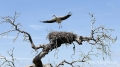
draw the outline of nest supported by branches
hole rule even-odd
[[[71,32],[63,32],[53,31],[55,32],[50,32],[47,37],[49,40],[51,45],[55,47],[60,47],[62,43],[63,44],[69,44],[73,43],[74,40],[75,42],[78,36],[75,34]]]

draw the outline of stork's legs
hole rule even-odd
[[[59,28],[62,28],[62,26],[60,22],[59,24]]]

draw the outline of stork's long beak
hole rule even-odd
[[[57,18],[56,15],[51,16]]]

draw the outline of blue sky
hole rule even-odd
[[[30,33],[36,46],[40,44],[45,44],[49,43],[48,39],[46,39],[47,34],[52,30],[57,31],[64,31],[73,32],[79,35],[87,36],[91,35],[90,34],[91,27],[90,29],[91,20],[90,15],[89,17],[88,12],[91,13],[95,13],[96,22],[94,26],[98,26],[103,25],[107,28],[111,28],[115,30],[112,34],[113,37],[117,36],[117,40],[115,44],[111,44],[111,51],[113,52],[111,57],[113,61],[117,61],[117,63],[116,67],[119,67],[120,65],[120,57],[119,59],[120,53],[119,45],[120,43],[118,42],[120,39],[119,33],[119,29],[120,25],[119,26],[120,18],[120,8],[119,10],[120,5],[120,1],[118,0],[103,0],[105,1],[97,0],[53,0],[9,0],[0,0],[0,16],[14,16],[15,11],[20,14],[16,21],[16,23],[21,23],[23,27],[20,28]],[[9,55],[7,55],[7,51],[15,47],[14,53],[14,57],[18,59],[20,61],[16,62],[16,64],[17,67],[24,67],[33,63],[31,58],[33,58],[35,54],[33,52],[31,55],[32,50],[29,42],[23,42],[23,36],[21,33],[18,39],[14,42],[13,41],[13,40],[17,34],[15,33],[17,32],[13,32],[8,34],[8,38],[7,36],[0,38],[0,54],[1,54],[9,58]],[[69,60],[67,61],[71,60],[71,54],[73,54],[72,45],[66,47],[65,45],[58,48],[59,50],[58,54],[57,54],[54,59],[55,50],[54,50],[44,57],[42,60],[44,64],[48,63],[57,64],[63,60],[64,59]],[[51,19],[53,14],[57,15],[58,16],[66,15],[69,11],[72,12],[72,16],[68,19],[64,21],[63,21],[61,30],[60,28],[59,30],[59,26],[57,23],[51,24],[44,24],[38,21],[44,20]],[[0,33],[12,29],[11,25],[9,24],[3,23],[5,24],[0,24]],[[80,48],[83,52],[87,52],[90,50],[87,48],[91,46],[85,42],[82,46],[79,46],[76,44],[78,51]],[[93,60],[91,61],[99,61],[103,59],[100,57],[92,57]],[[113,67],[114,64],[110,65],[109,64],[105,65],[100,64],[103,66],[101,67]],[[78,56],[78,54],[77,54],[73,56],[76,60]],[[99,64],[95,64],[99,67],[101,65]],[[62,52],[67,52],[63,54]],[[93,67],[96,67],[94,64]],[[41,51],[41,50],[42,49],[38,50]],[[107,60],[109,60],[108,57]],[[86,62],[85,65],[87,65]]]

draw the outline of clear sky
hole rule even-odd
[[[101,67],[116,67],[114,65],[117,67],[120,67],[120,60],[119,56],[120,56],[119,42],[120,38],[119,34],[120,34],[119,30],[120,24],[119,25],[120,19],[120,1],[118,0],[103,0],[105,1],[99,0],[0,0],[0,16],[14,16],[15,11],[20,14],[16,21],[16,23],[20,23],[24,26],[20,28],[30,33],[36,46],[40,44],[45,44],[49,43],[48,39],[46,39],[47,34],[52,30],[57,31],[64,31],[73,32],[79,35],[85,36],[89,36],[91,28],[90,27],[91,19],[88,13],[95,13],[96,22],[94,26],[98,26],[103,25],[107,28],[111,28],[115,30],[112,34],[113,37],[117,36],[117,40],[115,44],[111,44],[111,51],[113,52],[111,57],[113,61],[117,61],[117,64],[107,64],[107,65],[100,64],[94,63],[96,64],[92,66],[94,67],[98,66],[99,67],[103,66]],[[32,51],[30,43],[26,42],[23,42],[23,37],[22,33],[14,43],[13,40],[17,34],[15,33],[17,32],[13,32],[8,34],[8,38],[7,36],[0,38],[0,54],[1,54],[9,58],[9,56],[7,53],[8,50],[12,49],[13,46],[15,48],[14,53],[14,57],[18,59],[20,61],[16,62],[16,64],[17,67],[24,67],[28,65],[32,64],[32,58],[34,57],[35,53],[31,53]],[[59,48],[58,54],[54,56],[55,52],[54,50],[44,57],[42,60],[44,64],[48,63],[57,64],[63,60],[65,59],[69,61],[71,61],[71,54],[73,54],[72,45],[66,47],[65,45]],[[63,21],[61,30],[60,28],[59,30],[59,26],[57,23],[51,24],[44,24],[38,21],[51,19],[53,14],[57,15],[58,16],[66,15],[68,12],[72,12],[72,16],[68,19],[64,21]],[[12,28],[10,24],[2,23],[4,24],[0,24],[0,33],[12,29]],[[90,45],[85,42],[82,46],[79,46],[76,44],[78,50],[83,50],[83,52],[88,52],[89,50],[88,48],[89,46]],[[92,57],[92,61],[101,61],[102,59],[102,57]],[[79,53],[76,55],[74,55],[74,58],[77,59]],[[85,65],[88,67],[89,67],[89,64],[88,66],[86,62]],[[106,60],[110,61],[108,60],[111,60],[107,58]],[[68,67],[70,66],[66,65],[63,67],[67,66]],[[40,48],[39,53],[41,50]],[[78,64],[82,65],[79,63],[78,63]]]

